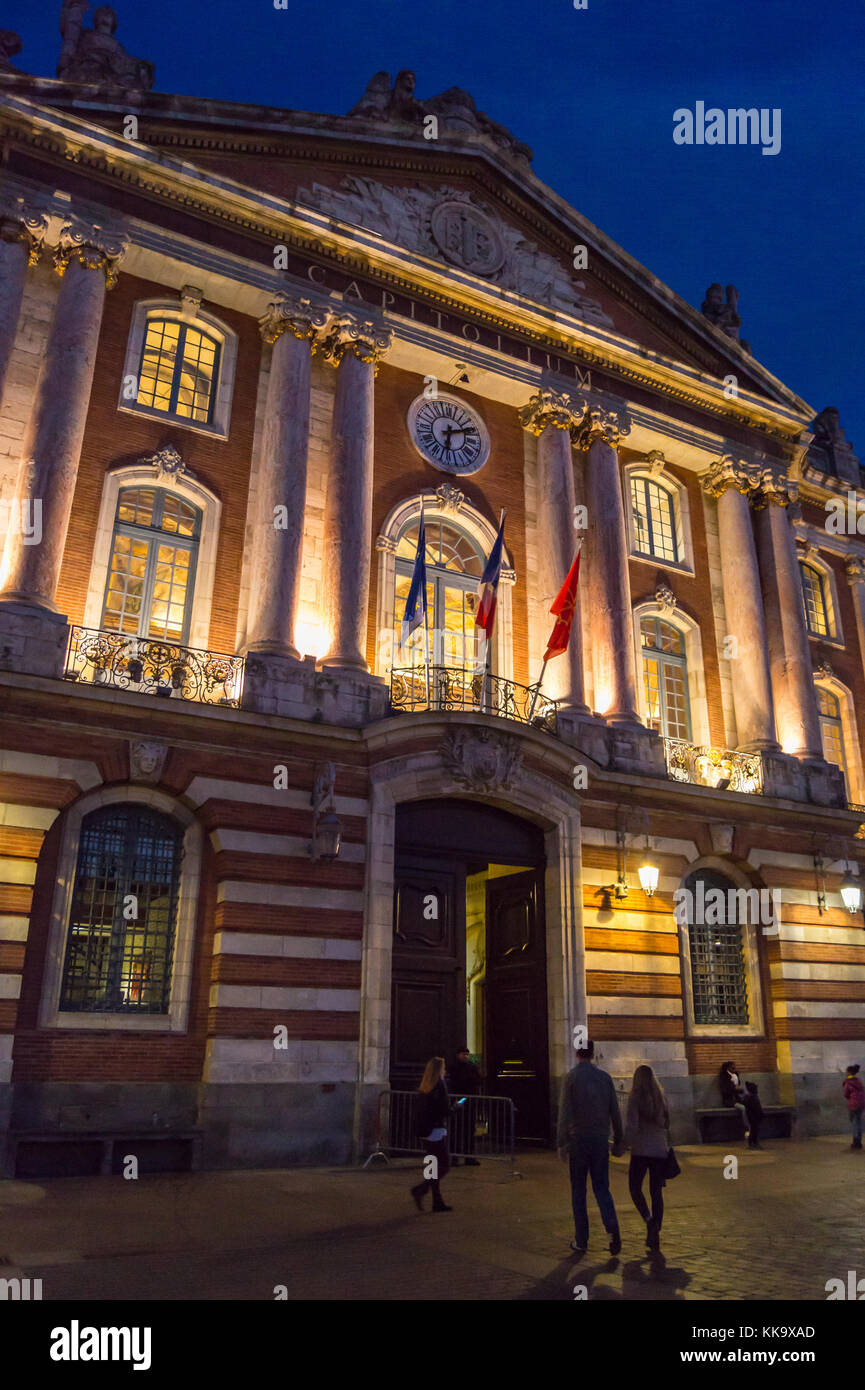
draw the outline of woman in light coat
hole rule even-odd
[[[631,1152],[629,1172],[629,1187],[631,1198],[647,1225],[646,1245],[652,1250],[660,1249],[660,1233],[664,1210],[663,1193],[668,1152],[670,1148],[668,1107],[662,1090],[650,1066],[642,1065],[636,1069],[627,1108],[625,1138]],[[651,1216],[643,1192],[643,1184],[647,1172],[649,1176]]]

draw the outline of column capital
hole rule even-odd
[[[26,246],[29,266],[37,265],[48,226],[48,218],[46,212],[21,197],[0,200],[0,240],[9,243],[21,242]]]
[[[348,351],[362,362],[375,365],[377,370],[382,356],[391,346],[394,332],[380,323],[349,312],[341,312],[335,318],[330,328],[320,343],[320,350],[325,360],[337,367]]]
[[[749,499],[753,508],[758,511],[770,504],[788,508],[796,499],[796,490],[781,465],[766,465],[760,471],[756,486]]]
[[[614,411],[601,406],[589,404],[581,420],[572,430],[572,437],[576,446],[583,450],[588,450],[592,444],[601,441],[616,449],[622,438],[630,434],[630,421],[624,411]]]
[[[54,255],[54,265],[59,275],[63,276],[72,260],[77,260],[86,269],[104,271],[107,290],[113,288],[117,284],[119,264],[129,247],[128,240],[117,231],[97,224],[83,222],[76,219],[65,224],[61,230],[58,245]]]
[[[846,575],[851,584],[862,579],[865,574],[865,560],[857,556],[848,556],[845,562],[845,569]]]
[[[568,394],[543,389],[531,396],[527,404],[517,410],[522,428],[539,437],[547,427],[551,427],[563,430],[570,430],[579,423],[585,413],[585,402]]]
[[[265,313],[259,320],[259,328],[264,342],[274,344],[283,333],[288,332],[298,339],[313,339],[319,330],[325,326],[331,314],[326,307],[316,304],[309,298],[280,293],[271,300]]]
[[[759,486],[761,474],[758,468],[744,460],[736,459],[731,455],[725,454],[713,462],[707,472],[701,475],[700,482],[702,489],[709,495],[718,499],[731,487],[746,496]]]

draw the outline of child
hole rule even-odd
[[[752,1082],[745,1082],[746,1094],[744,1098],[744,1106],[749,1125],[749,1131],[748,1144],[749,1148],[760,1149],[759,1138],[760,1127],[763,1115],[763,1110],[758,1094],[758,1086]]]
[[[859,1064],[851,1064],[847,1069],[846,1077],[842,1085],[843,1092],[847,1101],[849,1116],[853,1132],[852,1150],[862,1149],[862,1119],[865,1106],[865,1088],[858,1075],[860,1068]]]

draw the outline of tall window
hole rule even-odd
[[[170,817],[143,805],[118,803],[92,812],[83,819],[65,956],[59,1007],[61,1011],[168,1013],[184,829]]]
[[[739,915],[741,894],[726,876],[710,869],[699,869],[685,879],[684,886],[688,891],[688,925],[694,1018],[694,1024],[747,1024],[749,1020],[747,978],[742,925]]]
[[[831,635],[826,596],[825,577],[810,564],[802,563],[800,567],[808,633],[819,636]]]
[[[171,492],[147,487],[131,487],[119,493],[102,622],[101,627],[117,633],[182,642],[187,638],[201,521],[201,511]]]
[[[147,320],[138,378],[137,404],[201,424],[211,424],[219,368],[220,346],[217,340],[194,325],[173,319],[153,317]]]
[[[637,550],[641,553],[672,563],[679,563],[681,559],[677,534],[674,498],[668,490],[652,479],[632,474],[630,480],[632,516]]]
[[[426,567],[431,660],[434,665],[471,670],[478,656],[478,629],[474,626],[478,602],[478,583],[483,572],[484,560],[471,539],[461,530],[442,521],[427,519],[426,524]],[[419,521],[415,521],[401,533],[395,560],[394,652],[400,654],[401,625],[416,555]],[[422,667],[425,659],[425,635],[422,627],[413,633],[399,659],[400,666]]]
[[[684,636],[678,629],[656,617],[646,617],[640,623],[643,654],[643,674],[648,726],[664,736],[676,739],[691,740],[691,723],[688,690],[688,678]]]
[[[844,775],[845,786],[849,786],[840,703],[837,697],[829,691],[818,686],[816,692],[821,726],[823,750],[825,759],[841,769]]]

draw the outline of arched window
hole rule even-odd
[[[158,411],[202,424],[211,424],[219,368],[220,343],[196,324],[154,316],[148,318],[138,373],[137,403]]]
[[[167,1014],[169,1006],[184,828],[171,817],[144,804],[121,802],[92,811],[82,821],[59,1001],[59,1012],[92,1012]]]
[[[177,300],[144,300],[136,302],[129,334],[118,408],[144,414],[227,439],[237,354],[237,335],[224,323],[201,306],[200,297],[189,292]]]
[[[695,1025],[748,1025],[750,1021],[748,990],[748,974],[745,956],[743,911],[747,922],[747,904],[757,891],[739,889],[727,876],[711,868],[700,868],[689,875],[684,881],[690,966],[693,1021]]]
[[[101,627],[109,631],[182,643],[187,640],[201,524],[201,511],[177,495],[155,487],[128,487],[119,491]]]
[[[430,636],[430,657],[433,665],[473,671],[479,655],[478,633],[474,620],[478,604],[478,587],[485,561],[474,541],[461,529],[440,519],[425,520],[427,596]],[[414,519],[401,531],[397,545],[394,569],[394,650],[401,666],[423,667],[425,657],[425,634],[422,627],[415,630],[403,650],[401,644],[401,626],[417,551],[419,520]]]
[[[639,622],[643,655],[643,677],[648,726],[665,737],[689,741],[691,737],[691,722],[685,642],[683,634],[669,623],[657,617],[645,617]]]
[[[631,509],[635,549],[638,553],[677,565],[682,559],[673,494],[658,482],[642,475],[632,473],[630,477]]]
[[[842,770],[849,796],[849,776],[846,756],[841,707],[838,698],[830,691],[819,686],[816,690],[822,735],[823,750],[825,759]]]
[[[816,636],[832,636],[829,605],[827,601],[826,584],[824,575],[812,565],[807,563],[800,563],[800,568],[807,625],[809,633]]]

